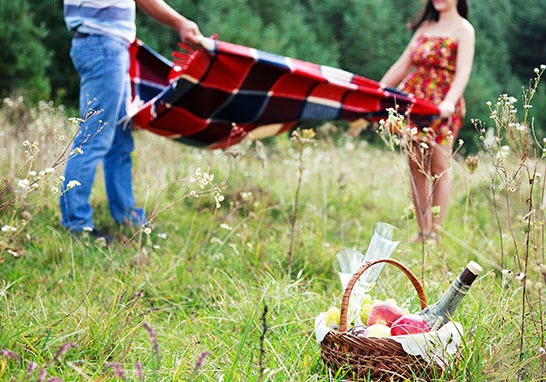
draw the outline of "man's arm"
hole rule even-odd
[[[186,18],[179,13],[162,0],[135,0],[138,7],[155,20],[168,27],[177,31],[180,37],[181,41],[193,47],[199,46],[201,45],[200,41],[203,37],[196,23]]]

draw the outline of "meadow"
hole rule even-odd
[[[260,142],[244,142],[225,151],[208,151],[179,144],[143,131],[135,132],[134,179],[137,200],[149,211],[150,227],[119,227],[110,221],[100,168],[92,197],[97,227],[113,233],[115,241],[110,245],[67,233],[59,223],[58,193],[64,164],[77,126],[65,110],[46,102],[28,108],[22,99],[5,99],[0,110],[0,174],[0,302],[0,381],[337,381],[323,365],[313,331],[315,316],[340,303],[342,289],[333,265],[337,252],[350,247],[365,253],[375,222],[386,222],[399,228],[401,241],[392,257],[410,268],[424,284],[429,303],[437,300],[470,259],[480,263],[484,270],[452,317],[464,327],[464,339],[457,358],[437,381],[540,381],[546,378],[545,330],[546,236],[544,221],[546,182],[543,138],[533,136],[532,99],[544,68],[539,69],[532,85],[515,99],[503,95],[489,104],[492,119],[473,123],[484,147],[477,153],[465,153],[465,142],[457,142],[450,172],[453,193],[440,243],[410,243],[418,228],[412,215],[407,163],[402,150],[375,137],[371,142],[347,134],[343,127],[325,123],[314,137],[291,139],[287,134]],[[371,293],[378,299],[393,298],[413,312],[418,310],[418,299],[404,275],[386,266]]]

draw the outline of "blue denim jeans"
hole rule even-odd
[[[89,200],[98,164],[102,161],[105,185],[111,216],[116,222],[140,225],[146,222],[144,211],[135,207],[132,183],[132,165],[131,156],[134,146],[130,124],[117,123],[126,113],[126,102],[130,96],[130,89],[128,44],[118,37],[91,35],[84,38],[73,38],[70,54],[73,63],[80,77],[80,116],[83,120],[79,126],[79,131],[73,143],[73,151],[66,164],[60,202],[62,217],[62,224],[70,230],[76,232],[94,228],[92,217],[93,213]]]

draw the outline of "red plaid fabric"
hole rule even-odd
[[[410,113],[412,122],[427,126],[439,113],[435,105],[400,92],[393,88],[383,88],[376,82],[339,69],[315,64],[213,39],[206,39],[201,49],[188,53],[174,52],[175,62],[170,62],[137,40],[131,47],[131,73],[134,103],[138,107],[131,113],[135,125],[183,143],[211,149],[224,148],[240,142],[244,137],[257,138],[275,135],[289,130],[299,123],[305,121],[327,121],[344,120],[351,121],[363,118],[370,121],[377,121],[387,116],[387,109],[396,107],[402,113]]]

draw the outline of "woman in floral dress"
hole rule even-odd
[[[449,199],[450,185],[447,173],[454,141],[462,124],[465,113],[465,106],[463,94],[469,79],[473,63],[475,39],[474,29],[467,19],[468,9],[467,0],[428,0],[422,13],[412,27],[414,34],[408,45],[400,57],[386,73],[380,81],[384,86],[397,86],[404,91],[437,104],[441,115],[430,127],[424,128],[417,134],[413,136],[407,150],[411,178],[412,194],[416,217],[420,231],[413,241],[422,241],[436,238],[436,228],[441,227],[445,218]]]

